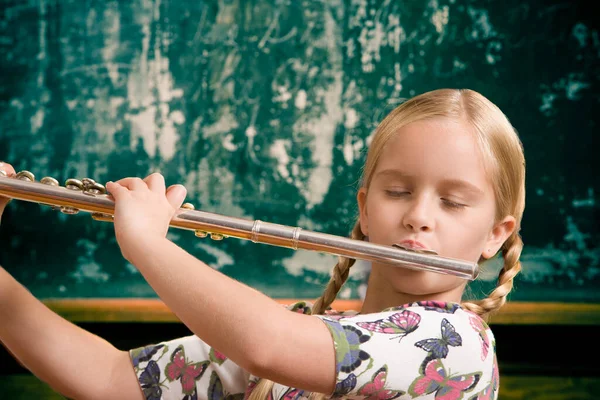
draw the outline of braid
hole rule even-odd
[[[349,269],[355,264],[355,259],[340,256],[336,264],[333,269],[332,276],[323,293],[314,303],[312,310],[312,314],[315,315],[323,314],[335,299],[339,291],[349,276]],[[360,223],[357,222],[354,227],[351,234],[351,238],[361,240],[365,238],[360,227]]]
[[[504,265],[499,274],[497,286],[486,298],[478,301],[466,302],[461,305],[467,309],[477,314],[485,320],[492,314],[501,308],[505,304],[507,295],[512,291],[514,277],[521,271],[521,264],[519,260],[523,245],[521,238],[516,231],[509,238],[502,247],[502,252],[504,260]]]

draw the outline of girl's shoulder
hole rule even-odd
[[[418,315],[418,318],[427,319],[431,321],[443,320],[452,321],[453,324],[466,325],[470,326],[478,332],[483,331],[488,331],[491,335],[491,330],[488,324],[477,314],[461,306],[460,303],[453,302],[431,301],[420,301],[416,302],[410,303],[401,306],[388,308],[374,315],[389,316],[390,314],[399,315]]]
[[[398,306],[387,308],[377,313],[365,314],[361,314],[355,310],[340,311],[330,308],[325,311],[323,317],[338,320],[345,318],[358,317],[385,318],[400,313],[410,314],[411,313],[417,313],[421,316],[434,315],[441,315],[443,317],[450,317],[454,320],[462,320],[472,326],[480,330],[488,330],[490,329],[486,322],[478,315],[462,307],[460,303],[453,302],[431,301],[418,301]],[[290,311],[310,315],[312,315],[312,303],[305,301],[301,301],[287,306]]]

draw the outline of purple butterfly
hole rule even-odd
[[[417,329],[421,319],[420,315],[414,312],[405,309],[404,311],[395,313],[386,319],[382,319],[371,322],[358,322],[357,325],[372,332],[398,335],[390,339],[399,338],[401,339]]]
[[[342,381],[337,383],[335,389],[335,394],[332,398],[341,398],[349,393],[356,387],[357,381],[356,374],[352,373]]]
[[[368,341],[371,337],[353,326],[349,325],[343,325],[343,331],[339,333],[345,336],[348,343],[348,347],[344,349],[345,353],[341,356],[341,360],[339,364],[339,370],[345,373],[350,373],[360,366],[362,362],[370,359],[370,355],[362,349],[362,344]]]
[[[144,371],[140,374],[139,381],[140,384],[145,397],[148,400],[160,400],[162,395],[162,390],[160,386],[160,369],[158,365],[155,361],[151,360],[148,364]]]
[[[136,349],[132,351],[132,364],[136,367],[142,362],[149,361],[153,355],[157,353],[159,349],[163,348],[166,345],[161,344],[156,346],[150,346]]]
[[[229,394],[225,392],[222,382],[216,372],[213,371],[211,374],[210,379],[208,390],[208,399],[213,400],[221,399],[228,400],[242,400],[244,397],[244,393],[233,394]]]
[[[448,320],[444,318],[441,323],[441,338],[433,338],[422,340],[416,343],[415,346],[423,349],[429,353],[429,354],[424,363],[425,365],[429,360],[445,358],[447,355],[449,350],[448,346],[458,347],[462,345],[462,338],[456,331],[453,325]]]
[[[456,310],[461,308],[458,303],[427,300],[429,301],[420,301],[415,304],[423,307],[429,311],[434,311],[442,313],[447,313],[454,314]]]
[[[181,399],[184,400],[198,400],[197,391],[195,387],[193,391],[191,394],[187,394]]]
[[[283,396],[279,397],[279,400],[294,400],[302,398],[304,394],[304,390],[293,388],[288,388],[283,395]]]

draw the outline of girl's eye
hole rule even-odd
[[[385,190],[386,194],[392,197],[401,197],[409,194],[411,193],[407,191],[403,191]]]
[[[443,203],[448,207],[452,209],[456,209],[457,210],[466,207],[466,205],[464,204],[459,203],[442,198]]]

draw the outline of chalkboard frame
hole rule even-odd
[[[42,302],[49,308],[66,319],[74,323],[89,322],[142,322],[146,323],[169,322],[176,323],[181,322],[170,309],[159,299],[123,299],[113,298],[111,299],[46,299]],[[489,325],[600,325],[600,303],[523,302],[507,302],[498,313],[490,318]],[[361,300],[337,300],[332,303],[333,308],[340,311],[351,310],[360,310]],[[314,301],[314,299],[275,299],[282,305],[294,303],[300,301]]]

